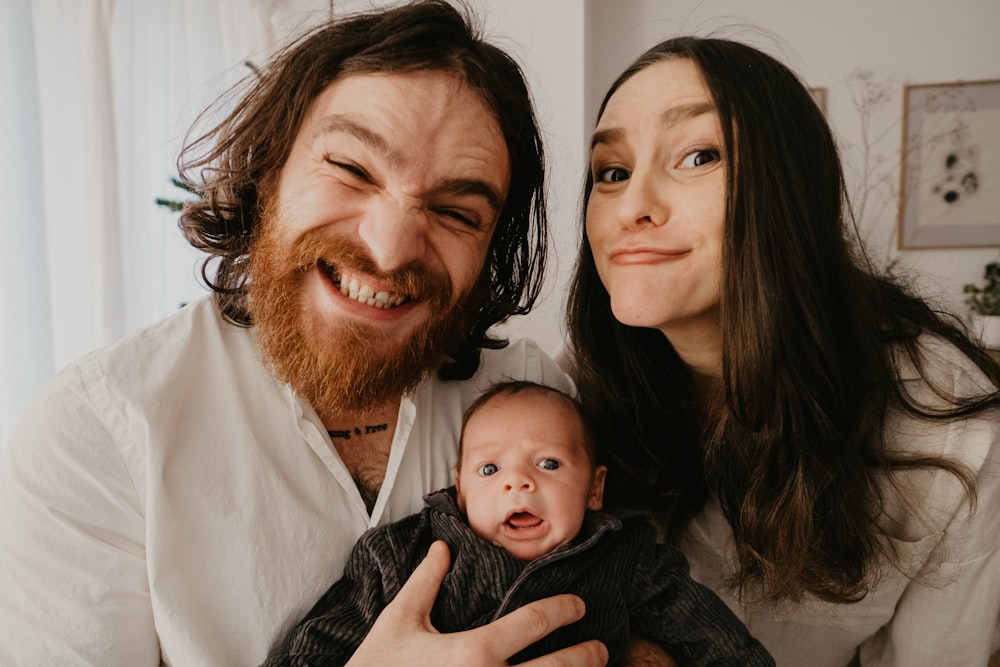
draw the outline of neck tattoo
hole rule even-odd
[[[354,436],[359,436],[370,435],[388,430],[388,423],[358,426],[352,429],[338,430],[328,430],[329,437],[334,440],[349,440]]]

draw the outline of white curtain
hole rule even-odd
[[[290,35],[330,15],[330,0],[2,0],[0,12],[0,121],[0,410],[0,441],[5,440],[22,405],[61,367],[81,355],[159,319],[206,291],[198,279],[199,256],[186,245],[177,228],[175,214],[155,205],[155,198],[182,199],[187,195],[170,184],[179,151],[193,119],[223,91],[250,72],[245,61],[259,62]]]

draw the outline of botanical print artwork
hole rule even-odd
[[[966,225],[988,225],[997,223],[996,215],[1000,208],[1000,154],[1000,110],[985,110],[976,113],[952,112],[928,114],[924,124],[923,160],[918,200],[919,226]],[[941,128],[953,128],[940,139]]]
[[[907,86],[904,97],[904,140],[900,197],[900,248],[1000,246],[1000,81]]]

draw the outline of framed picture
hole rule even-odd
[[[904,88],[903,130],[898,237],[900,249],[1000,246],[1000,80],[938,84],[909,85]]]
[[[827,89],[824,87],[810,87],[809,91],[818,107],[825,115],[826,112],[826,101]]]

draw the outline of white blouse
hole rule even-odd
[[[881,523],[902,561],[905,572],[886,566],[883,579],[867,597],[855,604],[832,604],[814,600],[780,606],[743,604],[723,585],[734,559],[732,533],[717,502],[711,502],[689,526],[682,547],[691,563],[693,576],[720,594],[751,631],[773,654],[779,667],[845,667],[858,655],[861,666],[986,666],[990,654],[1000,643],[1000,417],[997,412],[948,423],[928,422],[898,412],[889,416],[890,447],[901,453],[947,457],[966,465],[976,478],[978,506],[971,512],[960,483],[948,472],[930,470],[904,475],[912,504],[911,508],[895,503],[888,507]],[[971,395],[988,386],[983,374],[954,348],[938,339],[922,339],[929,374],[949,393]],[[910,367],[902,373],[904,389],[920,402],[938,402]]]

